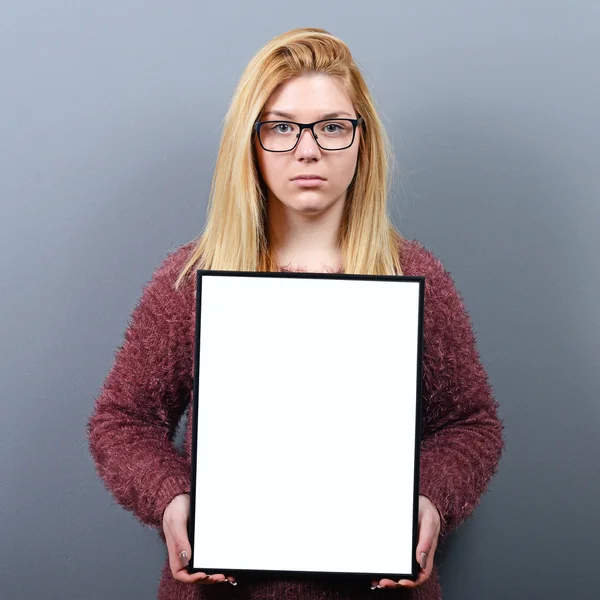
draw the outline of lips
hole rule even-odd
[[[296,188],[300,188],[313,189],[322,188],[325,181],[322,177],[314,175],[310,176],[300,176],[293,179],[292,182]]]
[[[306,174],[304,175],[300,175],[293,178],[292,181],[301,180],[319,180],[323,181],[326,180],[322,177],[318,175],[314,174]]]

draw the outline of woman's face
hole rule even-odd
[[[354,175],[357,162],[360,131],[358,126],[352,146],[343,150],[324,150],[318,146],[310,130],[304,128],[297,146],[293,150],[282,152],[270,152],[263,149],[257,137],[255,143],[259,168],[268,189],[269,202],[278,201],[290,210],[308,215],[315,215],[345,202],[347,189]],[[324,74],[313,74],[300,76],[283,84],[272,94],[259,120],[283,120],[310,123],[327,118],[357,118],[357,114],[348,96],[336,79]],[[276,126],[276,135],[291,130],[286,126]],[[296,178],[308,175],[314,175],[322,179],[309,180]],[[324,134],[318,138],[325,146]],[[332,124],[327,131],[335,131],[336,127]],[[295,135],[291,135],[292,143],[295,142]],[[272,125],[263,125],[263,130]]]

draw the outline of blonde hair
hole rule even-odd
[[[340,81],[359,115],[364,118],[364,126],[361,132],[355,177],[349,186],[339,235],[343,272],[379,275],[402,275],[400,260],[402,238],[390,220],[387,210],[389,187],[389,173],[393,158],[391,147],[366,84],[345,43],[325,30],[317,28],[303,28],[289,31],[274,38],[258,51],[242,74],[225,118],[224,127],[212,182],[206,224],[176,282],[177,287],[185,277],[198,269],[253,271],[277,271],[278,267],[270,248],[268,236],[266,194],[259,173],[253,144],[254,124],[261,114],[269,98],[278,86],[300,75],[316,73],[328,74]]]

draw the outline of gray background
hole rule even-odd
[[[444,261],[465,298],[506,427],[506,448],[498,475],[476,513],[448,543],[439,557],[446,599],[588,599],[596,596],[600,581],[597,565],[599,428],[600,342],[599,196],[600,118],[600,3],[541,1],[337,2],[307,1],[294,5],[276,1],[205,3],[179,0],[106,0],[99,2],[4,0],[0,9],[0,127],[1,273],[0,590],[6,599],[154,598],[164,554],[160,539],[114,503],[95,474],[85,438],[85,425],[141,288],[166,253],[195,236],[202,226],[222,120],[237,79],[254,52],[273,36],[296,26],[322,26],[346,40],[365,74],[395,145],[402,174],[394,186],[393,217],[403,234],[422,241]]]

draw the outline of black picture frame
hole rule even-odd
[[[214,270],[197,270],[194,360],[193,410],[190,414],[192,425],[191,488],[190,518],[188,524],[188,533],[192,551],[192,557],[187,568],[189,573],[204,572],[210,574],[222,573],[240,578],[290,578],[313,579],[337,577],[341,576],[360,579],[383,578],[415,580],[418,576],[419,566],[415,556],[418,537],[419,467],[421,435],[421,412],[423,341],[423,325],[425,277],[419,276],[409,276],[367,275],[336,273],[273,272],[220,271]],[[196,509],[200,483],[197,479],[198,427],[200,409],[199,386],[200,376],[200,350],[202,327],[202,317],[203,279],[208,278],[284,278],[294,280],[308,279],[315,280],[345,280],[375,282],[418,283],[418,315],[416,349],[416,396],[414,400],[414,472],[412,500],[412,552],[411,569],[406,572],[372,571],[331,571],[280,569],[251,569],[237,568],[224,564],[217,567],[209,567],[194,564],[196,545],[195,535],[197,514]],[[218,486],[218,480],[208,478],[204,483],[209,486]],[[385,485],[380,491],[385,494]]]

